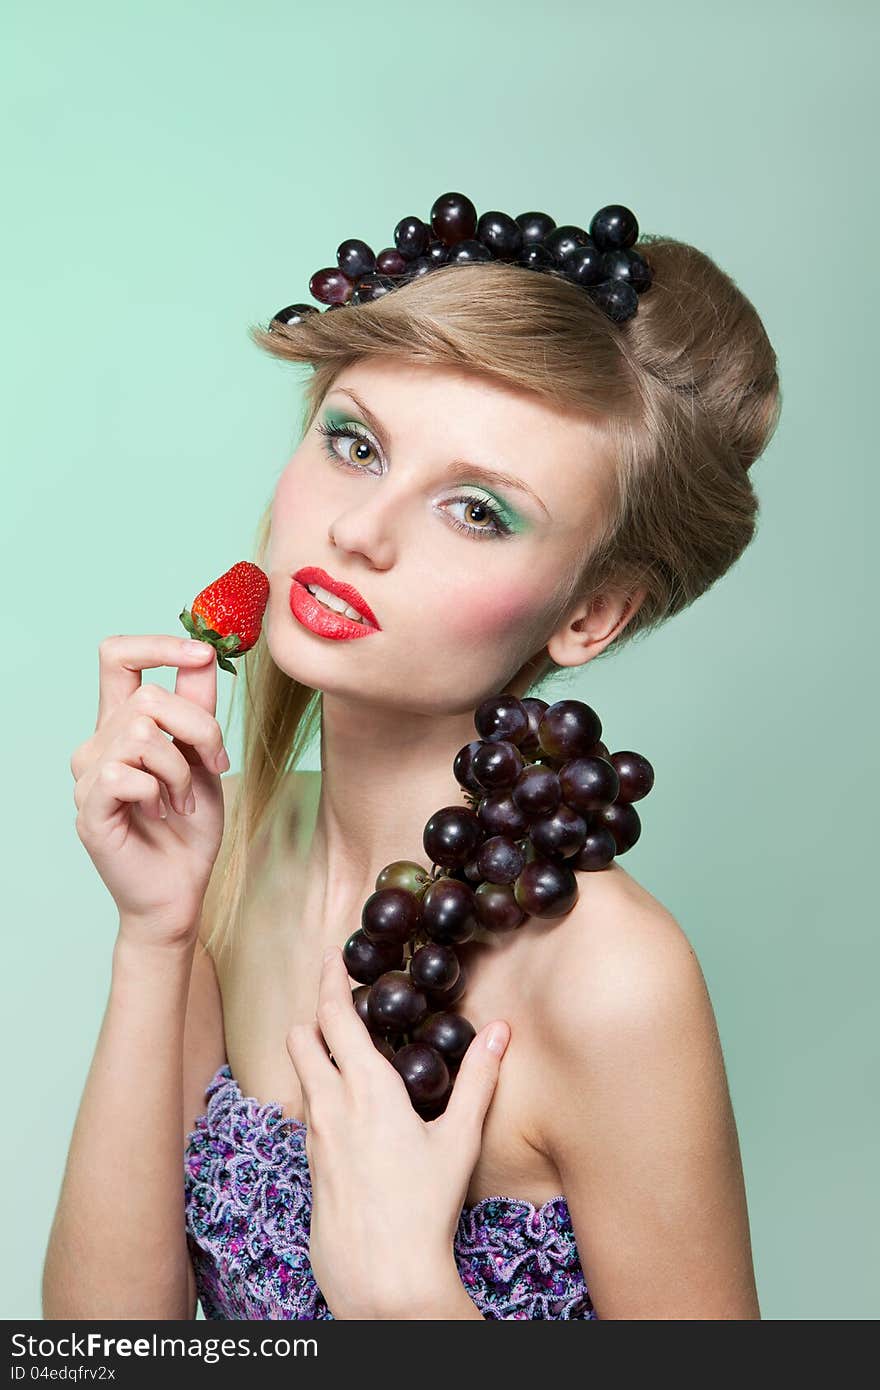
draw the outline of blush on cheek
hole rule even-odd
[[[544,607],[544,600],[533,584],[515,587],[507,586],[495,590],[480,586],[470,585],[467,590],[448,590],[443,598],[441,619],[445,633],[460,636],[462,640],[472,640],[476,637],[488,640],[498,639],[506,632],[519,631],[535,622]]]

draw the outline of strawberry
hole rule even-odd
[[[178,616],[191,636],[211,643],[216,651],[218,665],[233,674],[238,674],[228,658],[241,656],[255,645],[260,635],[262,619],[269,597],[269,580],[260,567],[248,560],[237,563],[199,593],[193,601],[190,610],[184,609]]]

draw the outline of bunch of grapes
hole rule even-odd
[[[575,871],[599,871],[636,844],[642,828],[634,803],[649,794],[655,774],[647,759],[635,751],[608,752],[598,714],[584,702],[567,698],[554,703],[502,693],[483,700],[474,716],[477,737],[458,751],[452,768],[467,805],[439,808],[424,826],[423,845],[432,869],[401,859],[383,867],[361,911],[361,925],[342,950],[349,975],[360,983],[352,992],[354,1004],[375,1045],[401,1074],[414,1107],[427,1120],[444,1112],[461,1060],[476,1032],[472,1024],[453,1007],[465,992],[465,972],[455,948],[473,939],[478,931],[509,932],[531,917],[553,918],[568,914],[579,896]]]

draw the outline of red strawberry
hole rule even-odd
[[[199,593],[193,601],[190,610],[184,609],[178,616],[191,636],[212,643],[217,653],[217,663],[224,670],[237,674],[229,658],[241,656],[255,645],[260,635],[262,619],[269,597],[269,580],[260,567],[248,560],[237,563]]]

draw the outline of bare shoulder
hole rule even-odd
[[[709,1002],[704,979],[694,948],[673,913],[616,862],[610,869],[578,878],[582,890],[572,910],[553,927],[553,940],[540,1000],[553,1036],[569,1037],[570,1023],[592,1031],[632,1025],[686,1004],[701,1010]]]
[[[539,1000],[542,1087],[536,1129],[557,1170],[571,1210],[578,1243],[587,1256],[589,1282],[601,1318],[759,1318],[738,1139],[713,1008],[696,952],[672,913],[625,872],[591,874],[578,901],[562,923],[556,950],[547,954]]]

